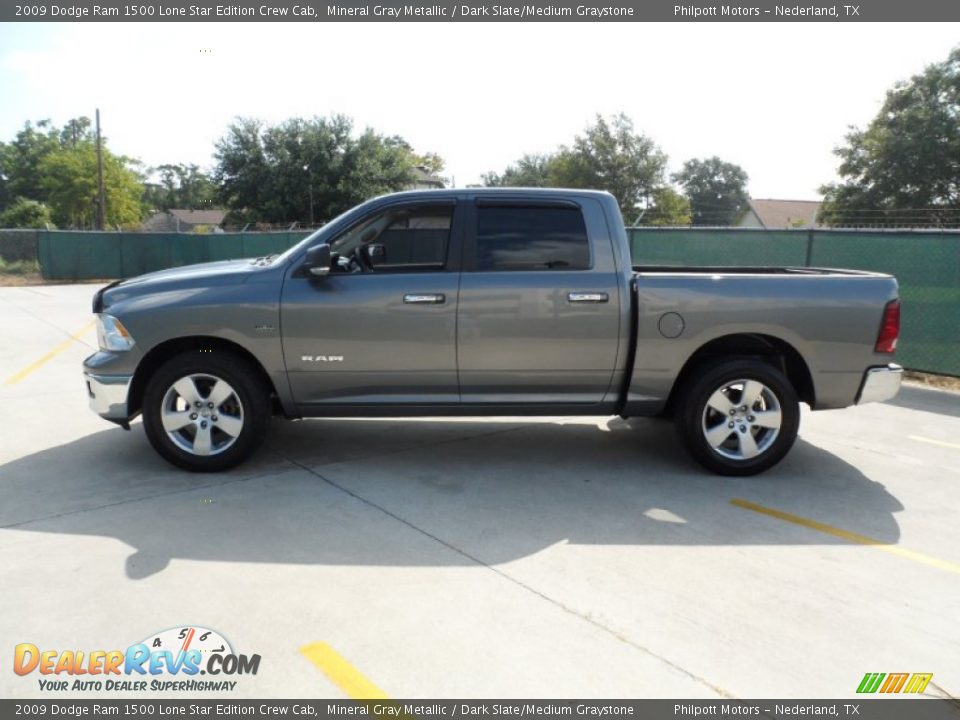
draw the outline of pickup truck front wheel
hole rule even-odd
[[[215,472],[225,470],[237,465],[253,453],[264,437],[269,416],[269,398],[256,373],[243,359],[228,353],[214,353],[197,350],[184,353],[173,358],[160,367],[146,385],[143,401],[143,418],[146,434],[155,451],[174,465],[195,472]]]
[[[769,364],[754,359],[731,359],[694,375],[682,391],[676,421],[681,441],[694,459],[707,468],[722,475],[745,476],[763,472],[778,463],[792,447],[797,435],[799,424],[799,402],[793,386],[781,372]]]

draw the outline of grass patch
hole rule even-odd
[[[7,260],[0,256],[0,274],[15,275],[28,275],[40,273],[40,266],[38,260]]]
[[[905,380],[935,388],[956,391],[960,391],[960,377],[933,374],[907,370],[905,373]]]

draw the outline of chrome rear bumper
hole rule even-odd
[[[896,396],[900,388],[903,374],[903,367],[892,363],[886,366],[871,368],[866,370],[857,401],[857,405],[869,402],[883,402]]]

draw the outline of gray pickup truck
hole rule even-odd
[[[846,270],[738,267],[710,268],[634,266],[617,202],[607,193],[576,190],[467,189],[400,193],[377,198],[350,210],[281,255],[175,268],[113,283],[94,295],[100,350],[83,362],[90,405],[100,416],[126,427],[139,413],[153,447],[172,464],[194,471],[224,471],[248,457],[263,440],[270,417],[513,415],[673,416],[683,446],[706,468],[728,475],[751,475],[775,465],[789,451],[798,433],[800,400],[817,411],[890,398],[898,391],[903,370],[891,362],[899,330],[900,309],[896,279],[888,275]]]

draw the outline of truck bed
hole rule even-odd
[[[827,268],[731,266],[726,267],[637,265],[633,268],[636,355],[631,376],[627,404],[629,414],[646,414],[659,409],[662,399],[668,396],[688,358],[704,352],[754,354],[766,348],[778,355],[792,357],[808,376],[806,400],[815,410],[850,406],[855,400],[865,368],[882,364],[887,360],[873,352],[885,305],[899,295],[895,278],[882,273]]]

